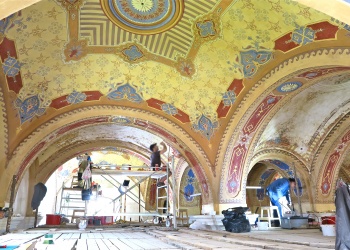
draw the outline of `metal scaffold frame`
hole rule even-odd
[[[169,207],[170,203],[169,198],[169,186],[170,188],[169,175],[170,171],[174,174],[174,156],[172,156],[172,160],[166,164],[166,171],[143,171],[121,170],[104,170],[101,166],[93,165],[99,167],[92,172],[93,175],[101,175],[102,177],[116,188],[122,184],[116,180],[112,175],[122,175],[130,177],[143,177],[143,178],[130,187],[125,190],[125,192],[121,193],[108,204],[112,204],[119,199],[124,195],[128,197],[133,201],[139,204],[139,206],[145,209],[147,213],[118,213],[114,213],[120,216],[126,215],[133,216],[154,216],[154,223],[160,217],[166,217],[166,226],[170,227],[171,223],[170,219],[173,218],[173,226],[175,230],[177,228],[176,217],[176,188],[175,177],[172,173],[172,201],[171,199],[173,210],[171,214]],[[135,199],[131,196],[137,196],[131,192],[135,187],[139,187],[140,184],[149,179],[157,179],[157,184],[162,177],[166,176],[166,184],[161,186],[157,185],[156,194],[156,212],[154,213],[148,210],[141,204],[141,200],[139,198]],[[134,169],[152,169],[148,166],[127,166],[127,168]],[[166,196],[160,196],[159,194],[161,189],[166,188]],[[159,201],[166,198],[166,206],[159,206]],[[158,210],[165,210],[165,214],[160,214]],[[95,211],[94,215],[100,212],[101,210]],[[111,180],[107,179],[105,175],[109,176]],[[126,166],[121,166],[122,169]],[[115,185],[112,181],[116,182]]]

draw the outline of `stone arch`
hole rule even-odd
[[[303,200],[307,200],[309,196],[312,197],[311,193],[311,189],[312,183],[310,183],[310,173],[304,162],[300,158],[293,154],[287,151],[278,149],[267,149],[259,152],[253,156],[251,163],[249,167],[249,174],[257,163],[262,163],[266,164],[270,167],[281,173],[286,177],[290,177],[294,176],[294,165],[297,172],[297,176],[301,181],[303,185]],[[287,174],[286,169],[284,169],[288,166],[291,172]],[[279,165],[279,163],[283,164],[280,166]],[[248,175],[245,177],[248,178]]]
[[[246,183],[255,186],[261,186],[265,189],[272,179],[277,173],[286,178],[295,177],[295,173],[294,171],[293,164],[296,158],[285,155],[278,153],[267,153],[263,155],[259,155],[252,161],[248,175],[246,177]],[[303,167],[298,163],[294,165],[296,165],[297,175],[297,179],[299,190],[301,204],[308,209],[313,209],[313,200],[310,201],[310,197],[312,197],[309,179],[310,179],[307,173]],[[255,190],[245,190],[246,199],[248,199],[255,206],[259,205],[257,201],[252,200],[252,196]],[[291,197],[294,203],[297,203],[297,192],[299,192],[295,189],[291,193]],[[268,198],[264,197],[264,193],[263,193],[262,197],[264,198],[263,203],[269,204]],[[256,190],[256,196],[262,195],[259,192],[265,192],[262,190]]]
[[[75,157],[79,155],[87,152],[99,150],[107,146],[112,146],[117,147],[123,151],[135,156],[140,159],[145,163],[149,164],[149,159],[145,153],[139,148],[135,145],[127,145],[124,143],[116,141],[109,141],[96,141],[88,143],[83,144],[79,143],[71,145],[58,151],[57,153],[52,155],[39,165],[40,171],[37,176],[37,181],[46,182],[47,180],[57,168],[66,162]],[[59,155],[59,157],[56,156]]]
[[[197,143],[182,129],[179,126],[164,118],[152,113],[137,109],[111,106],[93,106],[93,107],[78,109],[59,116],[42,125],[17,147],[9,162],[9,169],[1,178],[3,185],[9,186],[10,177],[16,173],[20,176],[23,171],[33,162],[36,156],[44,150],[57,135],[61,135],[69,131],[78,127],[86,127],[94,123],[109,123],[113,117],[128,117],[133,120],[135,126],[137,126],[141,129],[158,135],[169,142],[175,148],[185,156],[194,167],[201,178],[203,185],[207,191],[207,200],[212,201],[208,174],[211,178],[211,167],[206,156]],[[31,148],[31,151],[26,155],[20,155],[21,150]],[[170,131],[179,131],[177,138]],[[89,119],[85,118],[88,113]]]
[[[259,81],[246,96],[239,108],[235,112],[226,128],[225,135],[221,142],[220,147],[224,149],[226,145],[227,150],[219,155],[215,164],[220,164],[220,158],[223,159],[222,164],[223,166],[221,176],[223,181],[220,186],[220,203],[240,203],[244,200],[243,195],[242,188],[245,184],[242,176],[246,176],[253,152],[252,151],[251,142],[261,124],[266,122],[265,118],[268,114],[270,110],[274,109],[282,98],[272,93],[273,89],[280,84],[303,71],[308,71],[304,69],[324,69],[328,67],[349,70],[346,67],[349,62],[349,58],[346,58],[350,51],[343,48],[336,48],[332,49],[320,49],[297,55],[283,62]],[[262,112],[260,118],[256,120],[252,127],[248,123],[256,112],[263,107],[268,110]],[[230,175],[228,171],[232,165],[231,174],[235,174],[235,181],[233,191],[228,189],[229,185],[228,186]],[[244,129],[250,132],[248,137],[245,136]],[[249,112],[239,113],[244,108]],[[257,87],[259,87],[259,92],[264,94],[258,95]],[[335,59],[334,55],[337,55]]]
[[[7,162],[8,146],[8,130],[7,111],[5,101],[6,95],[4,95],[3,89],[0,83],[0,131],[0,142],[1,140],[2,144],[0,147],[0,165],[2,166],[6,166]]]
[[[270,202],[268,198],[265,194],[265,190],[267,186],[271,183],[271,181],[276,174],[280,174],[283,175],[282,171],[276,166],[267,162],[262,161],[255,164],[247,176],[247,186],[259,186],[263,189],[246,189],[246,198],[247,206],[252,209],[252,213],[260,206],[264,205],[268,206]]]
[[[341,134],[334,139],[329,147],[327,147],[327,151],[322,159],[322,164],[319,172],[317,181],[316,200],[325,203],[334,203],[333,195],[336,187],[335,183],[339,175],[339,172],[346,155],[350,153],[350,130],[348,126]]]

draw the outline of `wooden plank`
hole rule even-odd
[[[141,237],[139,238],[150,239],[154,239],[154,237],[146,233],[142,232],[138,232],[137,234]]]
[[[60,249],[71,250],[75,244],[77,240],[75,239],[59,239],[53,242],[55,243],[52,245],[44,245],[46,246],[46,250],[55,250]]]
[[[114,250],[120,250],[123,248],[118,248],[120,247],[114,245],[110,240],[111,239],[105,239],[103,240],[107,247],[107,249]]]
[[[120,239],[125,238],[125,235],[120,233],[113,233],[114,237],[115,238]]]
[[[55,233],[54,232],[53,237],[54,240],[60,238],[62,235],[62,233]]]
[[[91,233],[82,233],[80,237],[80,239],[88,239],[90,234]]]
[[[86,239],[78,239],[77,245],[76,248],[78,250],[88,250],[87,246]]]
[[[103,237],[101,233],[92,233],[92,237],[95,239],[103,239]]]
[[[120,241],[124,243],[130,247],[135,250],[138,249],[145,249],[134,242],[136,240],[134,239],[128,238],[130,239],[120,239]]]
[[[123,242],[119,239],[110,239],[110,240],[113,244],[114,245],[120,249],[121,250],[132,250],[134,249]]]
[[[129,239],[133,238],[131,233],[120,233],[121,239]]]
[[[71,240],[66,240],[64,241],[64,245],[68,247],[66,248],[61,248],[64,249],[69,249],[67,250],[72,249],[73,249],[73,248],[77,242],[77,239],[69,239]],[[57,248],[58,247],[54,248],[57,249]],[[57,244],[56,245],[57,247]]]
[[[134,232],[133,234],[132,232],[132,238],[137,239],[142,239],[146,238],[144,234],[143,236],[143,234],[138,232]]]
[[[23,244],[29,240],[27,240],[11,239],[7,241],[6,241],[5,245],[12,246],[18,246],[22,244]]]
[[[111,239],[115,238],[115,235],[112,233],[102,233],[103,238],[106,239]]]
[[[154,239],[153,242],[146,239],[133,239],[133,242],[138,245],[144,249],[160,249],[159,245],[154,242]]]
[[[24,250],[33,249],[37,241],[35,240],[31,241],[30,241],[24,244],[23,244],[18,248],[15,250]]]
[[[0,239],[0,245],[6,245],[5,242],[9,241],[12,239],[7,239],[3,238],[5,239]]]
[[[96,242],[100,250],[101,249],[117,250],[120,250],[117,247],[112,244],[109,240],[105,239],[96,239]]]
[[[70,239],[72,237],[73,233],[66,233],[62,234],[63,235],[59,238],[62,239]]]
[[[153,244],[161,249],[179,249],[178,247],[174,246],[173,246],[162,241],[154,238],[153,239],[149,239],[148,242],[151,244]]]
[[[71,239],[80,239],[80,237],[81,233],[73,233]]]
[[[96,239],[88,239],[87,238],[86,243],[88,247],[88,250],[100,250],[95,240]]]

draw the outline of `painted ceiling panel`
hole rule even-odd
[[[134,156],[126,153],[125,152],[111,151],[93,151],[95,152],[91,152],[91,159],[93,163],[98,164],[112,164],[116,165],[129,164],[133,166],[141,166],[145,163],[141,161],[141,160]]]
[[[290,100],[288,104],[281,108],[268,124],[263,134],[260,142],[260,146],[268,142],[273,142],[277,144],[291,145],[296,152],[302,155],[306,153],[310,146],[310,142],[317,131],[321,137],[326,130],[339,116],[342,113],[348,112],[350,108],[350,99],[348,94],[350,90],[350,75],[340,75],[325,79],[298,94]]]
[[[99,125],[82,128],[74,131],[69,134],[65,135],[58,140],[56,144],[59,149],[63,147],[79,141],[84,142],[94,140],[117,140],[126,142],[131,143],[144,148],[148,149],[150,145],[154,143],[158,143],[163,142],[161,138],[153,134],[143,130],[137,128],[117,125],[113,124],[107,124],[103,125]]]
[[[264,62],[255,63],[254,70],[258,70],[261,65],[273,59],[272,54],[275,39],[304,25],[328,19],[325,15],[303,7],[292,1],[285,0],[281,1],[263,0],[255,2],[242,0],[217,2],[208,0],[202,0],[200,5],[195,1],[186,1],[184,15],[178,25],[164,33],[147,37],[122,31],[105,17],[97,0],[89,0],[82,6],[78,22],[77,13],[67,14],[68,4],[64,1],[44,0],[23,10],[7,33],[7,38],[15,40],[22,76],[23,86],[19,92],[18,98],[21,104],[30,96],[38,94],[40,98],[40,107],[44,110],[50,106],[50,102],[54,99],[77,92],[98,90],[105,96],[120,83],[129,82],[145,100],[155,98],[171,104],[189,114],[192,123],[196,123],[199,117],[204,114],[217,121],[217,108],[233,79],[250,78],[255,72],[245,72],[246,65],[243,58],[251,53],[245,48],[264,49],[266,57]],[[79,9],[80,0],[75,5]],[[84,48],[88,45],[89,49]]]

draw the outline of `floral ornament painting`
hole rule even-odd
[[[192,127],[196,130],[200,132],[209,140],[210,140],[214,132],[214,131],[218,126],[218,122],[212,122],[209,118],[202,114],[199,118],[196,125],[195,123]]]
[[[128,83],[126,83],[126,84],[118,86],[117,87],[116,89],[107,94],[108,98],[115,100],[121,100],[125,99],[130,101],[133,102],[139,103],[143,101],[143,99],[140,94],[137,93],[136,88],[132,86]]]
[[[15,102],[15,107],[17,108],[20,118],[21,124],[22,124],[27,121],[30,120],[36,116],[40,116],[44,114],[47,108],[43,107],[42,108],[42,104],[41,100],[38,95],[34,95],[32,96],[25,98],[27,99],[22,100],[18,97]]]

